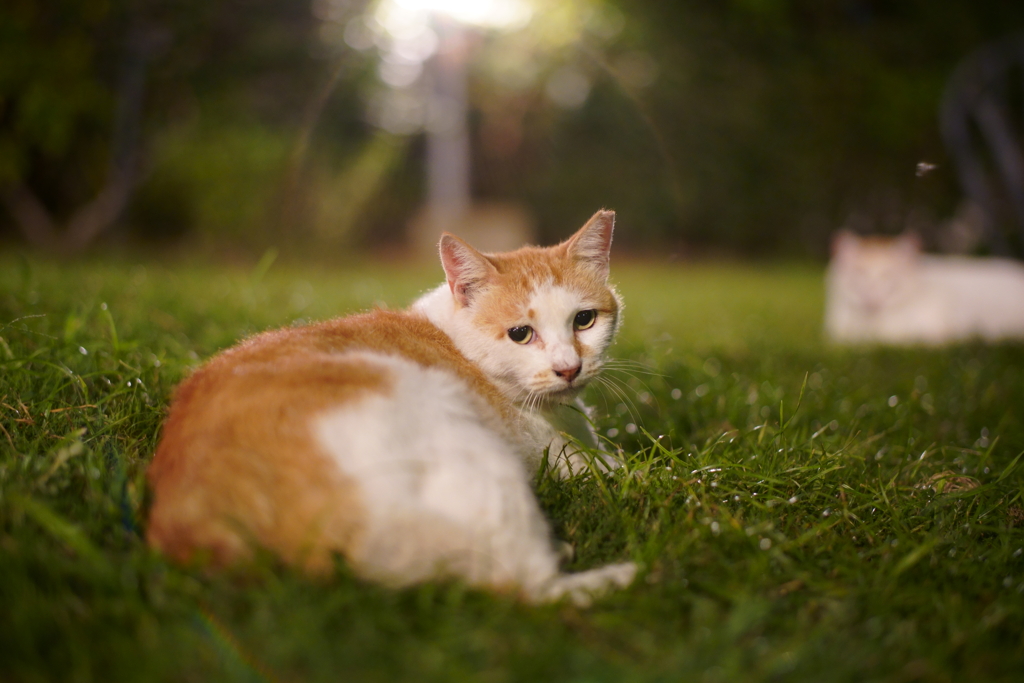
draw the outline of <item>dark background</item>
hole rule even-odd
[[[981,45],[1024,29],[1024,3],[995,0],[936,2],[932,0],[618,0],[590,4],[621,19],[621,31],[603,41],[587,36],[544,57],[542,71],[570,64],[590,75],[593,88],[581,108],[559,110],[543,98],[543,81],[514,93],[502,92],[482,68],[471,67],[474,198],[520,202],[535,216],[540,241],[558,240],[600,206],[615,208],[630,227],[618,235],[619,245],[639,253],[825,256],[830,235],[854,215],[870,229],[892,233],[911,226],[927,234],[943,230],[963,196],[939,135],[938,106],[956,64]],[[406,223],[423,201],[424,143],[421,134],[381,143],[376,157],[363,153],[381,134],[366,119],[366,99],[376,80],[374,52],[324,46],[321,23],[307,2],[276,0],[6,0],[0,7],[0,188],[28,188],[61,227],[102,189],[124,148],[134,149],[135,178],[125,210],[87,249],[176,245],[205,250],[261,250],[269,246],[306,253],[384,248],[402,243]],[[325,230],[318,209],[358,179],[370,176],[351,219],[337,231]],[[520,141],[511,149],[487,145],[494,100],[519,112]],[[657,67],[652,85],[638,89],[622,83],[612,67],[623,55],[642,53]],[[8,206],[0,205],[0,248],[20,248],[27,242]],[[142,74],[135,119],[125,113],[125,84]],[[366,2],[333,3],[342,20],[365,11]],[[919,161],[937,165],[924,177],[914,173]],[[484,51],[495,39],[482,31],[476,40]],[[538,23],[556,2],[533,18]]]

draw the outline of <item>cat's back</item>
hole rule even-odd
[[[367,499],[377,505],[408,494],[418,483],[396,481],[383,457],[399,450],[427,462],[441,457],[442,444],[408,443],[418,435],[484,440],[500,433],[508,407],[486,377],[456,349],[450,338],[421,315],[412,312],[379,310],[359,315],[260,334],[214,357],[178,387],[148,476],[154,495],[148,533],[151,543],[173,557],[186,561],[199,549],[210,553],[214,561],[226,564],[247,553],[252,541],[277,551],[288,560],[315,567],[329,561],[324,549],[352,547],[370,523]],[[454,425],[457,435],[429,428],[434,423]],[[245,518],[244,534],[232,528],[232,518]]]
[[[449,337],[423,316],[413,312],[382,309],[305,326],[279,329],[256,335],[216,355],[179,386],[172,404],[166,431],[173,432],[180,413],[192,410],[196,403],[204,403],[203,408],[217,406],[229,394],[236,400],[264,393],[275,393],[291,386],[301,386],[311,402],[336,400],[349,394],[386,390],[386,380],[368,359],[372,356],[407,361],[425,368],[435,368],[457,376],[498,410],[505,408],[502,398],[478,368],[460,353]]]
[[[974,337],[995,341],[999,339],[1024,337],[1024,264],[1010,259],[949,256],[924,256],[921,263],[922,278],[930,293],[944,302],[952,338],[968,339]]]
[[[1024,288],[1024,264],[1014,259],[987,257],[922,255],[920,259],[921,272],[933,285],[943,283],[952,289],[977,289],[984,292],[987,288],[999,287]]]

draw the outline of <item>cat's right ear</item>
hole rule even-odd
[[[595,270],[603,280],[607,280],[609,272],[609,260],[615,220],[615,211],[601,210],[594,214],[585,225],[564,243],[567,252],[570,257],[587,264]]]
[[[461,239],[447,232],[442,235],[439,246],[440,256],[449,286],[454,298],[460,306],[468,306],[476,291],[498,272],[486,257]]]

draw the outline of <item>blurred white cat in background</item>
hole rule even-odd
[[[896,237],[860,237],[849,231],[842,231],[834,237],[832,258],[826,277],[825,332],[832,341],[851,344],[864,343],[907,345],[937,345],[974,339],[989,341],[1024,338],[1024,264],[1010,259],[922,255],[919,239],[911,233]]]

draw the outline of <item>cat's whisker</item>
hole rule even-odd
[[[604,387],[611,391],[621,404],[625,406],[628,413],[633,423],[642,426],[642,422],[637,407],[629,397],[624,388],[616,384],[613,378],[606,376],[600,376],[596,378],[600,386]]]
[[[623,369],[612,368],[609,373],[616,372],[626,375],[631,379],[639,383],[651,399],[656,401],[654,391],[650,385],[631,371]],[[606,377],[614,381],[618,382],[619,380],[611,374],[605,374]]]
[[[619,389],[609,382],[608,378],[600,377],[595,385],[602,394],[607,406],[610,407],[614,404],[621,404],[626,407],[627,411],[630,412],[630,420],[634,417],[631,410],[627,404],[624,396],[620,393]]]
[[[652,367],[641,362],[621,359],[610,359],[604,363],[604,367],[612,371],[635,373],[664,378],[668,376],[657,371]]]
[[[642,420],[639,409],[630,396],[632,388],[620,382],[615,377],[605,376],[606,384],[615,391],[627,408],[630,416],[634,423],[638,424],[642,424]]]

